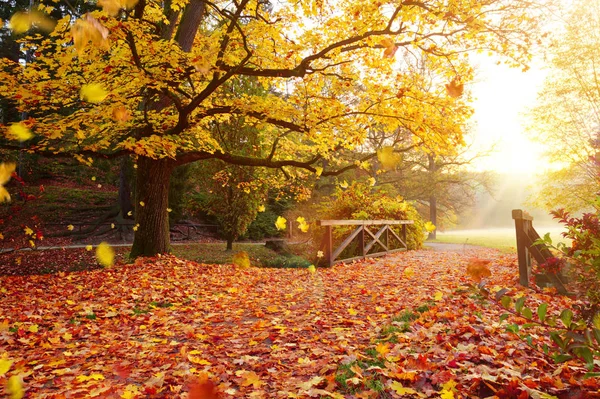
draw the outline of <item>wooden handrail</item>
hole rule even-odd
[[[365,258],[379,256],[394,252],[407,250],[406,225],[415,223],[411,220],[318,220],[317,225],[325,227],[325,230],[321,246],[327,266],[331,266],[339,262]],[[333,227],[337,226],[357,226],[340,244],[337,248],[333,248]],[[355,256],[348,258],[339,258],[345,249],[355,240],[357,241],[359,253]],[[400,236],[389,226],[401,226],[402,231]],[[369,253],[378,244],[384,251],[373,253]],[[381,226],[377,232],[373,233],[368,226]],[[396,241],[397,246],[391,244]]]

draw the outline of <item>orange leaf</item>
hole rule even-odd
[[[475,258],[470,258],[467,267],[467,272],[476,282],[480,282],[483,278],[491,276],[491,272],[488,267],[491,262],[492,261]]]

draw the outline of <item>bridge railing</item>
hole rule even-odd
[[[318,220],[317,224],[325,228],[323,239],[320,247],[323,252],[326,265],[331,266],[337,263],[370,257],[382,256],[389,253],[407,250],[407,240],[406,225],[415,223],[411,220]],[[334,246],[334,238],[333,229],[337,227],[348,227],[356,226],[349,234],[345,236],[339,245]],[[342,258],[343,253],[353,242],[356,243],[354,252],[351,256]],[[391,226],[400,226],[399,235]]]

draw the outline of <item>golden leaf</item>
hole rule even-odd
[[[101,242],[96,249],[96,256],[99,263],[103,266],[108,267],[113,265],[114,261],[115,254],[113,249],[109,245],[109,244],[105,242]]]
[[[13,123],[10,127],[9,130],[10,134],[20,141],[26,141],[30,139],[34,136],[28,128],[21,122],[17,123]]]
[[[416,393],[418,392],[411,388],[405,388],[400,382],[396,381],[393,381],[390,387],[399,395],[403,395],[418,394]]]
[[[275,223],[277,230],[285,230],[287,225],[287,221],[284,217],[280,216],[279,215]]]
[[[125,106],[118,106],[112,109],[112,116],[115,121],[120,122],[126,122],[130,120],[131,118],[129,112]]]
[[[248,253],[245,251],[240,251],[233,256],[232,263],[237,266],[241,268],[248,268],[252,265],[251,264]]]
[[[436,230],[436,226],[430,221],[429,221],[425,223],[424,227],[427,232],[432,232]]]
[[[81,54],[87,45],[87,44],[91,42],[93,46],[103,48],[108,48],[108,42],[107,40],[109,31],[97,20],[88,13],[82,18],[77,20],[71,29],[74,45],[78,53]]]
[[[100,84],[91,83],[93,84],[88,84],[81,87],[80,93],[80,98],[85,101],[92,103],[97,103],[101,102],[106,98],[108,94]]]
[[[24,397],[24,392],[21,377],[17,375],[12,375],[8,380],[6,385],[6,389],[10,395],[10,399],[20,399]]]
[[[299,223],[298,227],[301,231],[305,233],[308,232],[309,228],[309,224],[306,221],[304,217],[299,216],[296,220]]]
[[[408,267],[404,269],[403,273],[405,277],[410,279],[411,278],[413,277],[415,273],[413,269],[410,267]]]
[[[7,201],[7,202],[11,200],[10,194],[8,192],[4,187],[4,186],[10,179],[12,175],[16,168],[16,163],[0,163],[0,203]]]
[[[394,148],[391,146],[386,146],[377,151],[377,157],[384,170],[391,170],[395,168],[402,158],[400,154],[394,153]]]
[[[309,267],[307,268],[310,273],[315,273],[316,271],[316,269],[314,265],[309,265],[311,266],[307,266]]]
[[[434,295],[433,299],[436,301],[438,301],[442,299],[443,297],[443,293],[439,291],[437,291]]]
[[[44,13],[34,10],[30,12],[18,12],[13,15],[10,20],[10,26],[15,34],[20,34],[26,32],[33,26],[37,27],[42,30],[48,32],[53,30],[56,24],[55,21],[47,17]]]
[[[344,189],[348,188],[348,186],[349,186],[347,181],[345,179],[343,182],[339,183],[340,187]]]
[[[265,207],[264,205],[260,205],[258,208],[258,212],[265,212]]]
[[[0,361],[0,377],[7,373],[11,366],[13,362],[13,361],[6,358],[1,358]]]
[[[74,230],[74,226],[72,225],[68,225],[67,228],[69,231],[73,231]]]
[[[377,352],[378,353],[383,357],[385,357],[390,351],[389,343],[379,343],[375,348]]]

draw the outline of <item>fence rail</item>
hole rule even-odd
[[[533,226],[533,217],[522,210],[516,209],[512,211],[512,217],[515,222],[518,261],[519,269],[519,283],[528,288],[532,270],[531,262],[532,258],[540,265],[545,263],[550,258],[554,256],[544,244],[533,244],[541,238]],[[564,283],[557,274],[548,274],[547,277],[552,285],[562,294],[568,293]]]
[[[318,220],[317,224],[325,228],[321,249],[324,254],[324,258],[328,266],[345,261],[380,256],[390,253],[407,250],[406,225],[415,223],[411,220]],[[338,248],[334,248],[333,239],[333,227],[337,227],[358,226],[339,244]],[[339,258],[342,254],[349,246],[353,242],[357,243],[358,254],[347,258]],[[401,226],[401,231],[399,236],[391,227],[391,226]],[[375,233],[371,226],[377,226],[378,229]],[[370,252],[375,249],[384,249],[376,252]]]

